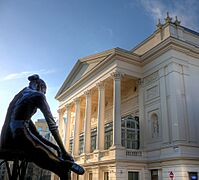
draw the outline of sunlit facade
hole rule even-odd
[[[197,177],[199,172],[199,109],[199,33],[193,31],[181,26],[179,21],[171,22],[171,18],[167,17],[164,24],[159,23],[155,32],[133,49],[129,51],[118,48],[109,50],[83,58],[79,59],[55,97],[59,102],[59,129],[63,140],[67,150],[74,156],[76,161],[86,169],[86,173],[82,176],[72,175],[72,180],[168,180],[172,172],[176,180],[188,180],[192,177]]]

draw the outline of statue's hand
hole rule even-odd
[[[58,157],[62,157],[62,153],[60,148],[59,148],[57,145],[55,149],[57,152]]]
[[[67,160],[74,162],[74,159],[73,158],[69,153],[66,152],[62,153],[62,157],[61,155],[62,159]]]

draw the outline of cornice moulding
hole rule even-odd
[[[191,56],[199,58],[199,47],[196,46],[183,41],[175,38],[173,37],[169,37],[161,43],[156,46],[149,51],[144,54],[141,56],[142,62],[142,66],[143,66],[149,63],[164,53],[170,50],[176,50],[182,52]]]

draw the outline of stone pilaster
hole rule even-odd
[[[166,81],[167,93],[168,111],[170,123],[171,134],[171,138],[173,142],[179,142],[186,141],[188,136],[186,129],[187,113],[185,95],[185,87],[183,75],[183,66],[174,62],[168,65],[166,73]],[[184,131],[181,130],[183,129]]]
[[[164,144],[166,144],[170,143],[171,139],[170,135],[171,133],[170,134],[169,122],[168,115],[167,104],[166,85],[165,72],[165,68],[161,68],[159,71],[160,85],[160,94],[161,100],[160,98],[161,111],[162,127],[163,125],[162,132],[162,136],[163,140],[162,138]]]
[[[144,120],[144,81],[143,79],[139,79],[137,82],[138,86],[138,92],[139,98],[138,96],[139,106],[139,116],[140,132],[140,147],[141,149],[145,147],[145,139],[147,138],[145,134],[146,134],[144,130],[145,128],[146,130],[145,124],[146,124]]]

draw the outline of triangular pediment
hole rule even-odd
[[[56,96],[57,97],[61,94],[67,89],[72,86],[84,76],[88,74],[88,73],[92,71],[92,69],[99,65],[99,64],[110,56],[113,52],[113,50],[109,50],[102,53],[97,54],[83,58],[79,59],[68,76],[67,78],[58,92]]]

